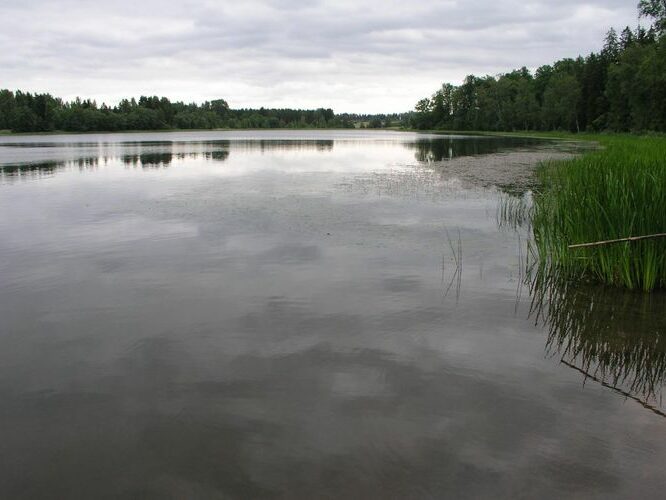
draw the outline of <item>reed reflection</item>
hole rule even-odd
[[[554,356],[559,356],[562,362],[598,382],[638,401],[645,406],[661,414],[654,406],[661,403],[661,393],[666,377],[666,293],[643,294],[632,291],[593,285],[576,285],[538,270],[529,275],[532,300],[530,314],[539,323],[543,323],[548,329],[547,351]]]

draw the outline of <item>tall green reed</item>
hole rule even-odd
[[[532,252],[537,256],[540,265],[554,274],[575,280],[597,282],[634,289],[649,290],[666,287],[666,238],[613,244],[590,248],[570,249],[568,245],[666,232],[666,139],[662,137],[621,137],[606,138],[603,142],[604,148],[571,160],[542,164],[538,173],[542,186],[534,196],[531,217],[533,232]]]

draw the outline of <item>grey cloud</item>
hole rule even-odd
[[[0,18],[6,20],[0,34],[0,65],[3,69],[2,87],[54,92],[67,98],[82,95],[113,102],[124,96],[145,93],[164,94],[176,99],[199,100],[224,97],[234,106],[332,106],[338,111],[400,111],[410,109],[416,100],[434,90],[443,81],[459,82],[467,73],[492,74],[522,66],[535,67],[562,57],[574,57],[600,48],[605,31],[611,26],[636,25],[635,5],[619,0],[566,0],[558,2],[506,0],[383,2],[264,0],[240,2],[194,0],[173,5],[151,0],[141,2],[117,1],[113,5],[72,0],[53,2],[44,0],[8,1],[0,5]]]

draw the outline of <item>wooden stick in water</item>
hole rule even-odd
[[[601,241],[589,243],[578,244],[568,245],[569,250],[570,249],[599,246],[611,244],[625,242],[629,242],[642,240],[649,239],[661,238],[666,237],[666,233],[659,233],[650,235],[629,237],[611,240]]]

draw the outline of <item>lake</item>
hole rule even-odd
[[[582,145],[525,139],[360,131],[262,131],[0,136],[0,498],[564,498],[657,498],[666,489],[666,409],[660,398],[666,373],[665,294],[644,295],[600,288],[542,285],[529,274],[528,228],[520,216],[507,218],[504,207],[529,205],[535,162],[574,155]]]

